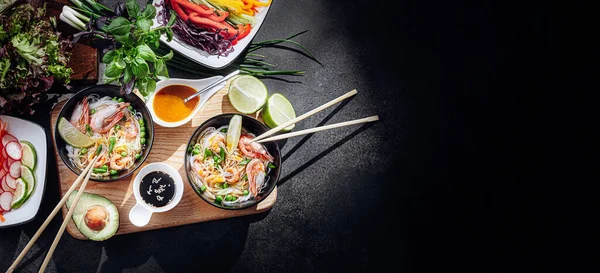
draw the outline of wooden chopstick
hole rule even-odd
[[[328,125],[324,126],[316,127],[309,129],[299,131],[285,134],[283,134],[268,138],[257,141],[259,143],[278,140],[284,139],[297,136],[313,133],[326,130],[347,126],[352,125],[363,123],[376,121],[380,118],[376,115],[370,117],[349,121]]]
[[[355,89],[351,91],[312,110],[302,115],[288,121],[270,130],[251,140],[251,142],[255,141],[260,142],[259,140],[263,139],[267,137],[276,133],[281,130],[306,118],[326,108],[347,98],[357,94],[357,90]]]
[[[70,195],[77,187],[87,174],[91,172],[92,167],[97,159],[95,158],[92,163],[87,166],[77,178],[69,189],[50,214],[25,247],[6,272],[9,273],[13,272],[24,257],[25,255],[31,248],[35,242],[39,237],[68,199]]]
[[[86,187],[92,172],[90,169],[86,174],[85,178],[67,213],[59,230],[40,268],[39,273],[43,273],[45,270],[61,237],[75,210],[78,202]],[[93,161],[90,163],[90,167],[94,165],[98,157],[95,157]],[[68,198],[68,194],[64,196]]]

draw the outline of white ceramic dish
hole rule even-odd
[[[199,90],[224,77],[221,76],[215,76],[210,78],[200,79],[187,79],[171,78],[157,82],[156,91],[152,93],[146,102],[147,107],[149,110],[155,124],[165,127],[178,127],[190,121],[193,117],[201,108],[205,104],[209,98],[225,86],[227,82],[224,82],[208,90],[207,92],[200,95],[200,100],[192,112],[187,118],[177,122],[171,122],[165,121],[159,118],[154,111],[153,105],[154,97],[163,87],[171,85],[185,85],[193,88]]]
[[[165,212],[175,207],[180,201],[183,195],[184,187],[181,176],[175,168],[165,163],[151,163],[142,168],[135,178],[132,186],[134,195],[137,203],[129,212],[129,218],[132,224],[139,226],[144,226],[148,224],[153,213],[158,213]],[[173,198],[168,204],[162,207],[152,207],[145,202],[141,196],[140,191],[140,185],[143,178],[148,174],[155,171],[166,172],[173,180],[175,189]]]
[[[33,144],[36,150],[37,156],[37,163],[34,171],[36,179],[36,186],[31,196],[20,208],[12,210],[3,214],[6,221],[0,223],[0,228],[8,227],[26,223],[34,219],[39,209],[44,194],[46,178],[47,152],[46,132],[41,126],[32,122],[9,116],[1,115],[0,117],[3,121],[8,122],[8,132],[20,140],[26,140]]]
[[[164,34],[161,38],[161,41],[176,51],[190,59],[198,63],[213,69],[221,69],[232,63],[244,50],[250,43],[259,30],[267,15],[270,5],[265,7],[261,7],[255,16],[256,22],[251,31],[247,36],[240,40],[237,44],[233,46],[234,50],[227,57],[211,55],[200,49],[191,46],[180,40],[174,35],[173,39],[169,42]],[[165,0],[153,0],[153,3],[156,7],[157,13],[162,10],[162,7],[157,7],[155,5]],[[160,26],[156,18],[154,19],[154,26]],[[261,2],[266,2],[265,0]]]

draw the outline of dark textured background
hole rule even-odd
[[[382,120],[372,125],[349,127],[288,140],[283,147],[284,162],[277,203],[272,210],[261,215],[198,224],[115,237],[105,242],[78,241],[65,233],[48,268],[49,272],[332,272],[389,270],[419,272],[459,271],[480,272],[528,272],[550,268],[551,246],[546,237],[552,232],[541,220],[550,215],[537,188],[542,182],[536,177],[535,138],[531,136],[539,127],[537,109],[542,104],[533,94],[548,87],[547,79],[551,69],[551,2],[455,1],[347,1],[275,0],[265,22],[255,40],[279,38],[305,30],[310,30],[296,39],[312,51],[323,64],[319,64],[294,51],[272,48],[261,52],[280,68],[307,70],[303,77],[283,77],[298,84],[269,78],[264,81],[270,92],[280,92],[289,98],[299,115],[354,88],[360,92],[354,98],[317,114],[298,124],[296,130],[378,114]],[[0,231],[0,272],[8,267],[58,201],[55,160],[50,156],[45,198],[37,218],[31,223]],[[24,272],[36,272],[63,219],[57,216],[18,268]],[[41,109],[32,118],[49,130],[48,109]],[[185,77],[189,75],[170,69],[171,77]]]

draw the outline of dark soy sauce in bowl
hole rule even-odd
[[[147,174],[143,177],[141,181],[139,190],[141,196],[145,203],[153,207],[161,207],[165,206],[171,202],[175,194],[175,188],[174,179],[168,174],[164,172],[160,171],[154,171]]]

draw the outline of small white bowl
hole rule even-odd
[[[196,90],[199,90],[223,78],[223,76],[215,76],[210,78],[198,79],[189,79],[171,78],[157,82],[156,91],[152,93],[146,102],[147,107],[149,110],[155,124],[165,127],[177,127],[189,122],[207,101],[213,95],[225,86],[227,82],[224,82],[210,89],[206,92],[200,95],[200,100],[189,116],[182,120],[177,122],[171,122],[165,121],[159,118],[154,111],[153,104],[155,95],[163,88],[170,85],[183,85],[188,86]]]
[[[147,165],[141,169],[134,179],[133,186],[133,191],[137,204],[129,211],[129,218],[132,224],[139,227],[147,225],[149,222],[153,213],[157,213],[169,211],[179,203],[183,195],[184,187],[181,176],[175,168],[168,164],[159,162],[160,163],[152,163]],[[172,200],[166,205],[162,207],[152,207],[145,202],[141,196],[139,188],[143,178],[148,174],[155,171],[159,171],[167,173],[174,180],[175,190]]]

